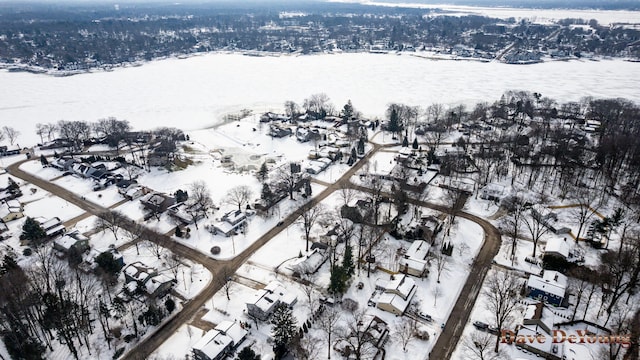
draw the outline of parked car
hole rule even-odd
[[[492,334],[495,335],[499,334],[498,333],[498,328],[495,326],[488,326],[487,331]]]
[[[489,327],[489,325],[483,322],[477,321],[476,320],[473,324],[474,327],[479,330],[486,331]]]
[[[433,320],[431,316],[421,311],[417,313],[417,316],[422,319],[428,322],[431,322]]]

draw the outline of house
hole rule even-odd
[[[139,261],[137,261],[130,264],[125,267],[123,273],[124,273],[126,282],[135,282],[144,285],[144,283],[153,277],[157,275],[157,269],[150,267]]]
[[[205,215],[202,211],[192,212],[188,211],[197,205],[189,206],[183,202],[184,203],[180,203],[170,206],[167,210],[168,214],[172,217],[180,221],[186,225],[193,224],[194,220],[194,214],[195,216],[195,221],[202,219]]]
[[[535,341],[531,342],[524,342],[516,343],[516,346],[522,349],[533,353],[538,356],[548,359],[560,359],[560,354],[564,352],[557,347],[563,346],[562,342],[557,344],[548,340],[553,337],[554,315],[541,301],[537,303],[527,306],[525,310],[522,325],[518,327],[517,336],[529,337],[543,336],[548,341],[540,342]]]
[[[127,180],[123,179],[115,183],[116,188],[118,189],[118,193],[124,196],[131,188],[138,187],[138,184],[136,180]]]
[[[61,252],[65,254],[69,253],[71,250],[75,250],[78,253],[82,253],[89,249],[89,238],[80,233],[77,229],[69,232],[63,236],[55,239],[53,243],[54,249]]]
[[[170,291],[174,283],[174,280],[167,276],[163,274],[159,274],[149,278],[148,280],[144,282],[144,289],[146,293],[149,297],[156,298],[161,297]]]
[[[24,217],[23,209],[22,205],[19,201],[15,200],[9,200],[4,202],[4,204],[0,205],[0,222],[7,223],[14,220]]]
[[[565,237],[555,237],[548,240],[545,247],[543,258],[551,257],[560,259],[566,261],[569,256],[571,246]]]
[[[529,298],[530,297],[542,301],[554,306],[562,306],[565,299],[565,293],[567,285],[567,277],[564,275],[556,271],[551,271],[545,270],[542,276],[530,275],[526,285]]]
[[[273,137],[280,138],[286,137],[292,135],[292,132],[293,133],[291,129],[287,127],[282,127],[275,125],[271,125],[269,135]]]
[[[222,360],[232,353],[245,339],[248,332],[241,326],[239,322],[221,321],[214,329],[210,330],[192,347],[193,357],[197,360]]]
[[[76,159],[70,158],[58,158],[51,162],[50,166],[55,168],[61,171],[69,171],[72,167],[75,162],[76,164]]]
[[[399,269],[401,273],[419,277],[425,276],[428,272],[428,264],[426,260],[431,245],[425,241],[421,240],[416,240],[411,245],[404,255],[404,257],[399,260]]]
[[[228,237],[235,233],[238,229],[245,225],[247,217],[246,213],[239,210],[234,210],[223,215],[219,222],[212,224],[213,233],[215,234],[220,233]]]
[[[297,299],[296,295],[293,293],[289,293],[281,283],[277,281],[272,281],[264,288],[256,292],[253,298],[250,302],[246,303],[248,315],[266,322],[276,309],[281,303],[291,307],[296,303]]]
[[[291,265],[290,269],[295,273],[302,274],[315,273],[325,263],[328,258],[328,253],[320,247],[316,246],[314,249],[312,246],[312,251],[308,255],[304,256],[302,260],[295,264]]]
[[[125,193],[123,194],[125,198],[130,199],[128,200],[133,200],[142,196],[146,194],[146,189],[140,186],[129,186],[128,188],[127,186]]]
[[[412,299],[416,292],[416,285],[414,280],[403,274],[397,274],[387,283],[383,293],[379,296],[377,303],[377,307],[382,310],[390,312],[396,315],[403,315],[408,307]]]
[[[140,201],[145,209],[153,213],[162,213],[175,203],[175,199],[171,196],[155,192],[153,192],[141,197]]]
[[[45,220],[42,218],[35,219],[40,225],[45,232],[47,237],[53,237],[65,233],[65,228],[61,221],[59,217],[54,217],[47,220]]]

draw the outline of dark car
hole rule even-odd
[[[279,227],[283,225],[284,223],[284,221],[280,221],[275,225]]]
[[[489,327],[489,325],[483,322],[477,321],[476,320],[473,324],[474,327],[479,330],[486,331]]]

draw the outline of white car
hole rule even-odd
[[[421,311],[417,313],[417,316],[424,320],[428,322],[430,322],[432,321],[432,317],[429,315]]]

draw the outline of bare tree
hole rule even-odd
[[[399,320],[395,322],[394,331],[397,337],[398,341],[402,346],[403,351],[407,353],[407,347],[410,342],[416,337],[417,324],[416,320],[407,317],[403,317]]]
[[[498,332],[501,333],[502,329],[513,320],[513,315],[519,308],[519,291],[522,285],[518,277],[514,273],[505,271],[492,271],[487,277],[483,291],[483,295],[487,297],[485,305],[485,309],[493,315]],[[500,341],[500,337],[496,337],[494,352],[498,353]]]
[[[214,204],[207,186],[203,181],[198,180],[189,185],[189,197],[186,203],[186,210],[192,217],[194,224],[198,229],[197,220],[204,216],[207,217],[207,212],[214,207]]]
[[[501,352],[495,353],[492,348],[493,346],[494,336],[485,332],[474,331],[468,336],[464,338],[462,345],[462,350],[465,356],[465,359],[490,360],[496,360],[502,358]]]
[[[341,340],[349,346],[352,354],[356,360],[361,360],[373,357],[377,351],[377,348],[374,343],[375,338],[371,333],[369,327],[371,319],[366,313],[366,309],[353,312],[346,323],[346,327],[342,330],[339,339]]]
[[[7,135],[6,136],[9,140],[11,145],[13,146],[15,141],[20,134],[20,132],[15,129],[15,128],[7,126],[2,127],[2,132]]]
[[[90,128],[89,124],[85,121],[70,121],[60,120],[57,125],[57,128],[61,137],[67,140],[71,143],[74,150],[80,149],[82,145],[82,140],[89,138],[90,132]]]
[[[442,273],[446,272],[448,268],[448,262],[447,258],[449,258],[439,250],[432,252],[432,259],[434,260],[437,274],[437,282],[439,285]]]
[[[280,167],[275,175],[277,184],[282,187],[289,195],[291,200],[294,200],[293,194],[301,178],[301,174],[295,169],[299,167],[299,165],[295,163],[290,163],[286,165],[281,167]]]
[[[333,307],[325,307],[322,312],[318,320],[320,328],[325,335],[327,339],[328,351],[328,359],[331,359],[331,343],[332,335],[339,329],[338,324],[341,319],[341,312]]]
[[[312,335],[308,335],[303,337],[294,337],[291,345],[293,354],[294,354],[296,359],[303,360],[314,360],[320,358],[320,344],[319,339]]]
[[[232,205],[238,206],[238,210],[241,211],[243,206],[244,205],[249,203],[253,197],[253,193],[249,186],[245,185],[240,185],[230,189],[227,193],[226,198],[226,202]]]
[[[142,225],[137,222],[130,222],[126,227],[125,237],[129,242],[133,242],[135,244],[137,255],[140,255],[139,250],[138,244],[140,240],[140,238],[143,233],[145,229],[143,225]]]
[[[343,202],[343,205],[347,205],[353,201],[356,197],[357,194],[355,190],[349,187],[345,184],[341,184],[340,187],[339,194]]]
[[[516,257],[518,239],[520,236],[520,229],[525,217],[525,203],[520,197],[514,196],[504,200],[502,205],[505,207],[508,212],[507,216],[501,220],[503,232],[510,237],[510,252],[511,264],[514,264]]]
[[[304,100],[303,107],[307,112],[312,114],[315,118],[319,119],[323,118],[330,113],[333,106],[329,103],[329,98],[326,94],[322,93],[312,95],[308,98]]]
[[[305,234],[306,244],[306,251],[309,252],[310,233],[314,225],[323,218],[326,214],[326,209],[322,203],[318,204],[314,206],[311,202],[309,202],[302,206],[302,213],[298,221],[302,228]]]
[[[99,214],[99,215],[95,223],[96,228],[102,231],[107,230],[111,231],[117,242],[118,238],[118,233],[121,228],[128,223],[127,218],[121,213],[117,211],[112,211],[108,210]]]
[[[582,189],[577,192],[576,197],[578,204],[570,210],[571,214],[575,217],[578,222],[578,230],[576,236],[576,242],[580,239],[585,226],[595,214],[600,205],[596,200],[597,192],[590,189]]]
[[[453,224],[457,215],[464,207],[465,203],[467,199],[467,194],[460,190],[451,188],[446,191],[445,195],[445,199],[446,205],[449,210],[449,214],[451,218],[451,224]]]
[[[166,244],[163,237],[157,236],[152,240],[147,240],[143,242],[144,246],[148,249],[148,251],[158,259],[161,259],[168,251],[164,245]]]
[[[549,232],[549,228],[540,221],[539,217],[533,216],[523,216],[523,221],[527,228],[532,239],[533,243],[533,255],[534,259],[536,255],[537,245],[542,236]]]
[[[225,292],[227,300],[231,300],[230,297],[230,291],[232,287],[233,283],[232,279],[234,272],[227,266],[223,266],[217,275],[217,279],[218,283],[222,288]]]
[[[284,103],[285,112],[288,117],[293,121],[298,114],[300,110],[299,106],[293,101],[289,100]]]
[[[128,120],[119,120],[114,117],[107,117],[109,118],[100,119],[93,125],[93,129],[98,137],[106,137],[109,145],[115,147],[117,152],[119,151],[120,147],[120,143],[123,139],[125,134],[130,131],[130,126]]]
[[[173,276],[174,280],[177,282],[177,278],[182,261],[181,257],[178,254],[172,253],[171,254],[167,254],[167,256],[165,256],[165,261],[167,266],[167,270],[169,270]]]
[[[298,282],[304,294],[307,299],[307,305],[309,310],[309,314],[313,314],[317,307],[318,303],[318,299],[316,287],[317,273],[313,272],[310,268],[307,267],[300,270],[300,279]]]

